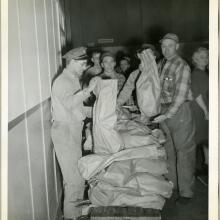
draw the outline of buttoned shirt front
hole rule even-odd
[[[76,74],[70,72],[66,69],[64,69],[62,73],[54,82],[52,89],[51,99],[52,103],[52,116],[53,120],[62,122],[71,123],[84,120],[87,114],[88,109],[83,106],[83,100],[90,95],[86,92],[82,90],[80,85],[79,78]]]
[[[161,105],[165,104],[169,106],[168,109],[165,114],[168,118],[170,118],[174,115],[175,115],[181,105],[186,101],[192,100],[191,83],[191,72],[190,68],[186,62],[180,57],[177,55],[171,59],[166,61],[165,65],[162,67],[163,62],[164,64],[164,59],[161,60],[158,64],[158,71],[160,76],[161,90]]]

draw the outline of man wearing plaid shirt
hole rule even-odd
[[[190,87],[191,81],[191,73],[190,68],[186,62],[176,53],[179,46],[179,40],[177,35],[172,33],[168,33],[160,40],[162,51],[164,58],[158,63],[158,71],[160,76],[161,86],[161,114],[154,119],[154,122],[161,123],[161,125],[168,134],[170,138],[166,144],[166,148],[168,157],[169,171],[170,178],[174,183],[175,187],[178,187],[179,195],[177,202],[183,204],[187,204],[193,196],[194,175],[195,163],[195,150],[196,146],[194,140],[195,128],[190,107],[190,102],[192,99],[192,95]]]

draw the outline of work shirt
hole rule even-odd
[[[137,78],[138,80],[138,75],[140,74],[140,70],[138,69],[134,71],[129,75],[129,76],[123,88],[119,94],[117,101],[118,104],[121,105],[122,105],[128,101],[132,94],[133,90],[135,90],[136,84]]]
[[[72,73],[70,72],[66,69],[64,69],[62,73],[55,81],[52,88],[51,100],[52,102],[52,117],[54,121],[58,121],[62,122],[71,123],[84,120],[87,115],[91,115],[90,111],[91,109],[92,108],[84,107],[83,104],[83,100],[85,100],[88,96],[89,98],[90,93],[85,90],[81,90],[81,88],[77,74]]]
[[[126,80],[125,76],[121,74],[117,73],[115,73],[115,78],[118,79],[118,92],[120,92]]]
[[[170,60],[167,60],[164,66],[162,67],[163,64],[165,60],[165,58],[164,58],[159,62],[158,67],[158,71],[160,76],[161,88],[161,102],[162,106],[164,104],[168,106],[168,108],[165,114],[167,118],[170,118],[175,115],[182,104],[186,101],[192,100],[191,83],[191,72],[190,68],[186,62],[180,57],[177,55]]]

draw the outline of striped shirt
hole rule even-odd
[[[129,100],[132,95],[133,90],[135,90],[136,80],[137,82],[138,77],[140,74],[140,70],[138,69],[136,70],[131,73],[130,74],[128,78],[123,87],[118,96],[117,102],[119,105],[123,105],[124,104],[128,101],[129,101]]]
[[[162,59],[158,64],[158,71],[160,76],[161,88],[161,105],[166,104],[168,107],[167,112],[166,110],[165,115],[168,119],[175,115],[182,104],[186,101],[192,100],[191,83],[191,72],[190,68],[186,62],[180,57],[177,54],[176,56],[171,59],[172,60],[167,60],[164,66],[163,65],[165,59]]]

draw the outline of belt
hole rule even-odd
[[[75,123],[81,124],[84,122],[82,121],[63,121],[53,120],[53,122],[52,120],[53,124],[65,124],[72,125],[77,124]]]
[[[169,103],[161,103],[161,107],[162,106],[166,107],[172,104],[171,102]],[[190,102],[192,100],[186,100],[186,101],[181,104],[184,104]]]

